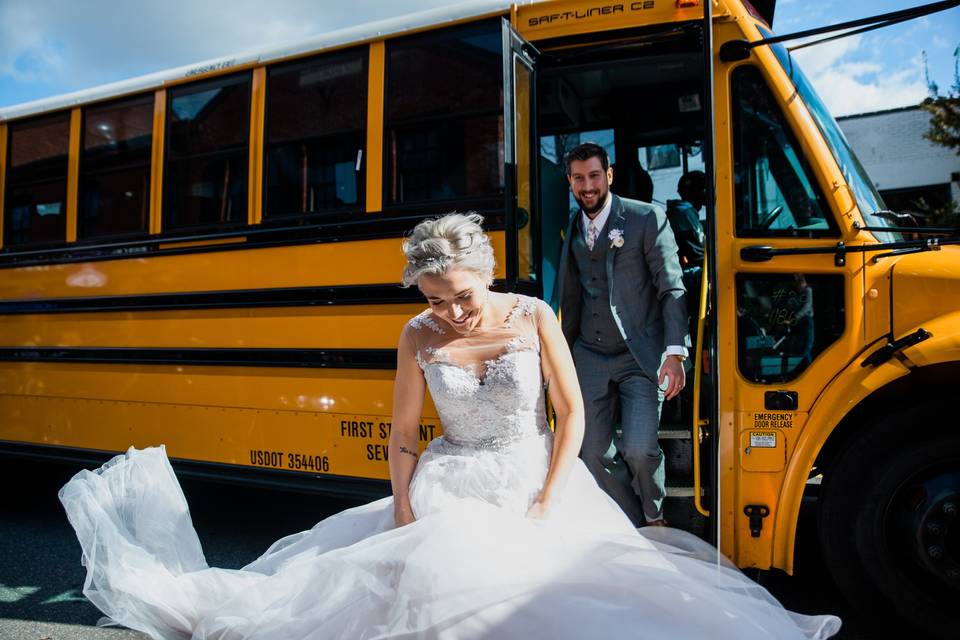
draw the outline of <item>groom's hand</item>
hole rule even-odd
[[[685,374],[682,361],[680,357],[673,355],[668,355],[662,365],[660,370],[658,383],[661,389],[664,389],[665,399],[669,400],[678,395],[685,385]],[[664,388],[665,380],[669,383]]]

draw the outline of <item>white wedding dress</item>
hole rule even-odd
[[[493,639],[668,638],[826,638],[840,629],[838,617],[804,616],[785,611],[769,593],[718,557],[713,547],[682,531],[659,528],[642,536],[577,459],[561,499],[543,521],[524,516],[541,487],[550,460],[553,438],[545,417],[537,324],[551,310],[533,298],[520,297],[501,326],[461,336],[426,311],[406,325],[445,431],[420,457],[409,491],[417,521],[395,529],[391,497],[330,516],[311,529],[280,540],[242,570],[211,569],[206,564],[186,503],[162,447],[127,451],[93,472],[80,471],[59,493],[80,542],[87,573],[83,593],[113,621],[159,638],[230,639],[489,638]]]

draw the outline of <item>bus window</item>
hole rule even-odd
[[[83,142],[80,166],[80,184],[78,230],[78,238],[98,238],[149,232],[149,208],[150,166],[152,143],[154,96],[146,95],[131,99],[83,109]]]
[[[268,73],[265,145],[265,173],[266,179],[264,217],[273,219],[347,209],[357,210],[363,207],[363,175],[362,166],[366,125],[367,75],[367,56],[366,49],[329,55],[271,68]]]
[[[839,237],[839,231],[791,132],[773,97],[756,68],[745,66],[734,71],[732,81],[734,113],[734,162],[737,235],[741,237]]]
[[[645,147],[645,163],[643,163],[647,171],[662,170],[668,168],[681,168],[681,159],[680,146],[673,144]]]
[[[750,382],[779,383],[793,380],[803,372],[817,356],[841,336],[845,327],[844,304],[844,276],[837,275],[793,273],[779,274],[755,274],[739,273],[736,279],[738,360],[741,375]]]
[[[70,113],[64,113],[11,123],[9,127],[9,147],[7,183],[4,211],[4,246],[11,247],[65,242],[66,237],[66,207]]]
[[[702,152],[702,144],[698,139],[688,144],[677,144],[642,146],[637,149],[638,163],[638,170],[647,174],[652,192],[648,200],[666,208],[668,201],[680,198],[677,189],[680,177],[693,170],[704,171],[705,167]],[[643,201],[646,194],[637,193],[634,198]],[[621,186],[624,177],[620,175]],[[618,194],[623,192],[622,185]]]
[[[487,21],[387,42],[386,138],[388,164],[386,178],[389,204],[458,200],[502,194],[504,188],[502,35],[500,21]]]
[[[164,231],[172,230],[232,226],[245,223],[247,219],[248,142],[250,123],[250,73],[246,73],[170,89],[168,95],[166,150],[164,176]]]
[[[579,205],[569,188],[566,175],[565,157],[568,152],[581,143],[592,142],[603,147],[607,152],[610,163],[614,168],[614,191],[619,194],[617,187],[620,183],[621,176],[617,172],[618,165],[617,160],[614,129],[602,129],[585,131],[565,134],[544,136],[540,137],[540,150],[541,160],[550,163],[540,170],[560,176],[559,189],[566,202],[566,210],[562,212],[561,228],[564,226],[569,216],[579,209]]]
[[[783,44],[777,43],[769,46],[778,61],[794,83],[798,93],[820,130],[855,197],[860,211],[870,226],[887,227],[894,223],[886,218],[874,214],[887,208],[842,131],[822,101],[806,76]],[[898,241],[903,239],[902,234],[895,232],[883,232],[879,239],[883,241]],[[774,35],[762,27],[757,27],[766,39]]]

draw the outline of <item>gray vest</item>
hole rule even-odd
[[[610,308],[608,283],[606,271],[606,256],[610,242],[607,237],[607,230],[612,217],[608,216],[606,224],[597,237],[592,252],[587,248],[584,231],[580,220],[573,226],[576,230],[571,245],[572,252],[578,268],[582,297],[579,339],[583,345],[594,351],[607,354],[617,354],[626,351],[627,347],[617,326]]]

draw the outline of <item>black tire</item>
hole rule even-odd
[[[892,626],[906,625],[938,637],[956,638],[960,632],[960,483],[960,426],[952,411],[942,407],[907,407],[878,419],[875,424],[867,424],[826,470],[820,496],[818,529],[824,560],[844,596],[870,619],[892,631]]]

